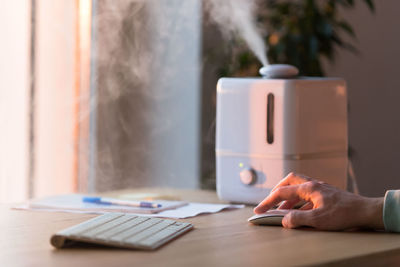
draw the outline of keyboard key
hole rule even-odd
[[[123,214],[121,213],[107,213],[105,214],[97,217],[85,222],[75,226],[66,229],[60,232],[59,234],[64,235],[78,235],[81,233],[89,230],[105,223],[113,220],[119,217],[123,216]]]
[[[174,231],[178,231],[185,228],[186,227],[192,224],[187,223],[177,222],[175,222],[175,223],[169,226],[168,229],[169,230]]]
[[[165,228],[174,223],[174,221],[170,220],[165,220],[156,224],[151,227],[144,230],[124,240],[124,243],[127,243],[134,244],[139,241],[148,237],[160,231]]]
[[[156,218],[152,218],[150,219],[145,221],[133,227],[128,230],[122,232],[111,237],[110,240],[118,242],[122,242],[125,239],[129,238],[129,237],[138,233],[144,230],[161,221],[161,219]]]
[[[119,225],[112,229],[109,229],[111,230],[99,234],[95,236],[96,239],[100,239],[105,240],[110,239],[110,238],[115,236],[120,233],[130,229],[141,223],[150,219],[149,217],[137,217],[133,219],[128,221],[123,224]]]
[[[183,230],[186,229],[188,230],[192,228],[192,224],[183,224],[179,226],[172,226],[170,225],[162,230],[142,240],[137,242],[138,247],[139,246],[146,247],[153,247],[159,243],[162,242],[160,245],[166,242],[175,237],[176,233],[178,233]]]
[[[117,218],[111,221],[110,221],[98,226],[99,227],[92,228],[85,232],[81,233],[81,236],[84,237],[93,237],[106,231],[114,228],[126,222],[135,218],[137,218],[137,216],[133,215],[124,215],[122,216]]]

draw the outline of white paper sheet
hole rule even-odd
[[[201,214],[214,213],[219,212],[223,210],[243,208],[245,206],[243,205],[220,204],[197,203],[189,203],[188,205],[175,209],[164,211],[157,214],[150,214],[149,216],[155,217],[170,218],[181,219],[185,218],[194,217]]]
[[[82,197],[78,195],[62,195],[64,196],[53,197],[36,200],[33,202],[24,204],[14,207],[15,209],[32,210],[38,211],[57,212],[85,213],[100,214],[108,212],[121,212],[120,208],[115,206],[110,206],[100,207],[96,204],[86,205],[89,204],[76,200]],[[187,205],[174,209],[164,211],[154,214],[140,214],[135,212],[134,207],[130,211],[128,206],[124,211],[133,214],[155,217],[168,218],[180,219],[192,217],[202,214],[219,212],[225,209],[232,209],[243,208],[244,205],[217,204],[201,203],[189,203]],[[31,204],[35,202],[35,206]]]

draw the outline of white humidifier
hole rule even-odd
[[[221,78],[218,83],[217,88],[216,163],[217,191],[220,198],[228,201],[253,204],[258,203],[266,197],[274,186],[290,172],[301,173],[341,188],[345,190],[347,183],[348,146],[347,123],[347,97],[345,80],[337,78],[283,78],[273,79],[265,78]]]

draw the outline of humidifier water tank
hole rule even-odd
[[[301,173],[345,189],[347,182],[347,150],[348,146],[347,123],[347,94],[344,80],[336,78],[263,79],[259,78],[221,78],[217,86],[216,163],[217,191],[220,198],[228,201],[255,204],[264,199],[278,182],[290,172]]]

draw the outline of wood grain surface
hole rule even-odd
[[[347,266],[400,265],[400,234],[377,232],[324,232],[307,229],[290,230],[279,227],[255,226],[247,223],[247,218],[252,215],[252,207],[199,216],[183,220],[195,224],[195,229],[155,251],[149,252],[90,246],[57,250],[50,245],[49,238],[53,233],[93,217],[95,215],[81,214],[37,212],[30,211],[12,210],[9,205],[2,205],[0,209],[1,236],[0,241],[0,266],[70,266],[74,267],[83,266],[187,266],[191,267],[200,266],[287,266],[310,265]],[[187,201],[220,202],[214,192],[208,191],[161,189],[143,189],[134,191],[169,193]],[[105,195],[114,196],[122,192],[113,192]],[[121,193],[133,192],[129,190]]]

